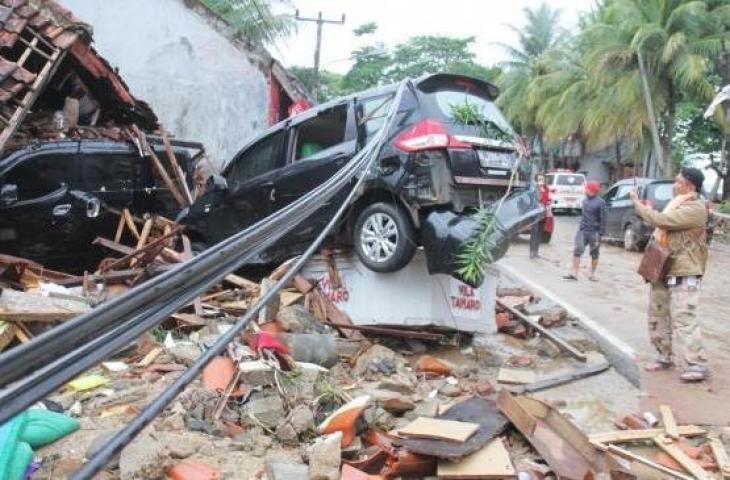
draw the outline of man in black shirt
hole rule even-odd
[[[580,264],[580,260],[585,250],[586,246],[590,246],[591,264],[591,272],[588,278],[592,281],[597,281],[596,274],[600,250],[600,244],[601,236],[605,233],[606,215],[606,206],[604,201],[598,194],[600,187],[599,183],[595,181],[591,181],[586,184],[586,196],[582,206],[582,216],[579,229],[576,234],[574,245],[574,253],[571,273],[562,278],[569,280],[578,280],[578,276]]]

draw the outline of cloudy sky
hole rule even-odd
[[[379,28],[374,38],[391,46],[414,36],[430,34],[465,37],[473,35],[476,39],[473,49],[481,63],[490,65],[503,59],[503,52],[492,43],[497,42],[514,43],[515,36],[506,25],[520,25],[524,23],[523,8],[536,8],[543,0],[291,0],[302,16],[316,17],[320,10],[325,18],[339,20],[342,14],[346,15],[346,25],[324,25],[321,59],[322,68],[342,73],[348,70],[350,52],[363,44],[371,42],[373,38],[363,40],[354,36],[351,31],[361,24],[373,21],[377,23]],[[278,43],[270,52],[282,60],[284,64],[312,66],[317,24],[300,21],[298,33]],[[561,9],[563,25],[567,28],[575,26],[579,14],[590,9],[595,0],[548,0],[552,7]]]

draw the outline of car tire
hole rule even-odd
[[[623,246],[626,251],[639,251],[639,236],[634,226],[632,225],[627,225],[624,232]]]
[[[410,262],[416,251],[415,233],[410,219],[405,211],[394,204],[381,202],[370,205],[361,211],[356,220],[353,232],[353,244],[359,258],[364,265],[371,270],[383,273],[392,272],[402,269]]]

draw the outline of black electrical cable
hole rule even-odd
[[[243,263],[259,250],[252,251],[250,248],[235,260],[217,264],[218,268],[206,283],[201,281],[193,266],[179,267],[174,270],[179,275],[188,279],[187,284],[183,283],[178,288],[194,288],[183,295],[178,294],[172,302],[164,302],[157,296],[158,304],[140,314],[115,326],[107,326],[106,331],[98,332],[94,338],[74,350],[56,354],[53,360],[35,370],[0,392],[0,422],[5,421],[25,408],[62,385],[67,381],[110,355],[162,321],[183,305],[218,281],[237,266],[230,265]],[[294,204],[291,209],[283,209],[271,216],[278,216],[289,220],[287,229],[271,234],[272,222],[264,222],[269,229],[257,230],[250,235],[248,247],[255,246],[262,250],[302,221],[319,207],[305,201],[304,208]],[[360,163],[364,162],[371,153],[371,146],[376,142],[372,142],[359,153],[360,161],[353,160],[347,167],[342,169],[331,180],[339,177],[340,189],[354,173],[362,169]],[[230,259],[225,252],[219,251],[219,247],[213,247],[213,251]],[[260,238],[254,237],[257,232]],[[337,192],[330,192],[330,196]]]
[[[61,386],[70,379],[107,357],[162,321],[196,296],[207,289],[237,266],[230,265],[243,263],[310,216],[319,207],[305,201],[301,209],[296,205],[281,218],[287,221],[285,228],[270,232],[276,226],[272,223],[265,224],[267,228],[257,233],[247,245],[256,247],[245,252],[234,262],[219,262],[213,275],[209,275],[207,281],[201,280],[191,268],[189,272],[179,271],[179,275],[187,277],[186,283],[177,288],[187,290],[176,294],[175,300],[171,302],[160,301],[156,306],[140,314],[109,330],[101,332],[92,339],[75,349],[61,354],[0,392],[0,422],[5,421],[28,406]],[[350,168],[346,169],[340,181],[342,188],[349,180],[348,175],[352,175],[362,168],[361,162],[355,161]],[[363,152],[368,155],[369,149]]]
[[[197,284],[201,278],[210,278],[210,272],[223,263],[237,265],[226,273],[236,269],[243,263],[240,259],[242,252],[250,250],[253,235],[263,232],[263,236],[271,236],[279,226],[303,209],[313,212],[346,183],[358,167],[356,160],[343,168],[329,180],[293,203],[241,232],[209,249],[193,259],[157,277],[84,315],[71,320],[37,337],[30,342],[0,355],[0,385],[6,385],[42,368],[62,354],[125,322],[134,312],[145,313],[165,302],[181,303],[175,300],[192,276]],[[220,278],[210,279],[213,284],[219,282]],[[196,294],[186,300],[192,300]]]
[[[377,144],[366,164],[365,170],[351,190],[345,200],[320,234],[275,285],[261,297],[251,309],[243,316],[225,333],[169,387],[118,433],[98,450],[90,460],[73,476],[71,480],[83,480],[90,479],[105,467],[107,463],[169,404],[183,389],[197,377],[210,360],[224,351],[229,343],[239,334],[258,313],[281,289],[287,285],[320,246],[322,242],[349,207],[367,176],[367,172],[372,166],[377,158],[383,143],[394,121],[407,80],[398,89],[393,106],[379,135],[373,140]]]

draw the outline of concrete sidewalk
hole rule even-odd
[[[704,424],[727,425],[730,419],[727,406],[730,402],[730,280],[730,246],[716,245],[711,250],[709,271],[705,279],[699,314],[713,374],[708,384],[690,385],[679,383],[676,371],[646,374],[637,366],[653,358],[654,352],[649,342],[646,321],[648,289],[636,272],[642,254],[626,252],[618,246],[603,244],[598,282],[590,282],[585,275],[577,282],[563,280],[562,276],[568,272],[572,254],[572,241],[577,225],[576,217],[558,217],[552,244],[541,246],[539,260],[529,260],[527,238],[517,240],[499,266],[505,274],[516,277],[539,294],[560,302],[592,332],[617,369],[633,382],[639,382],[645,394],[643,407],[656,411],[657,403],[668,403],[675,409],[680,421]],[[587,268],[588,259],[584,258],[583,265]]]

